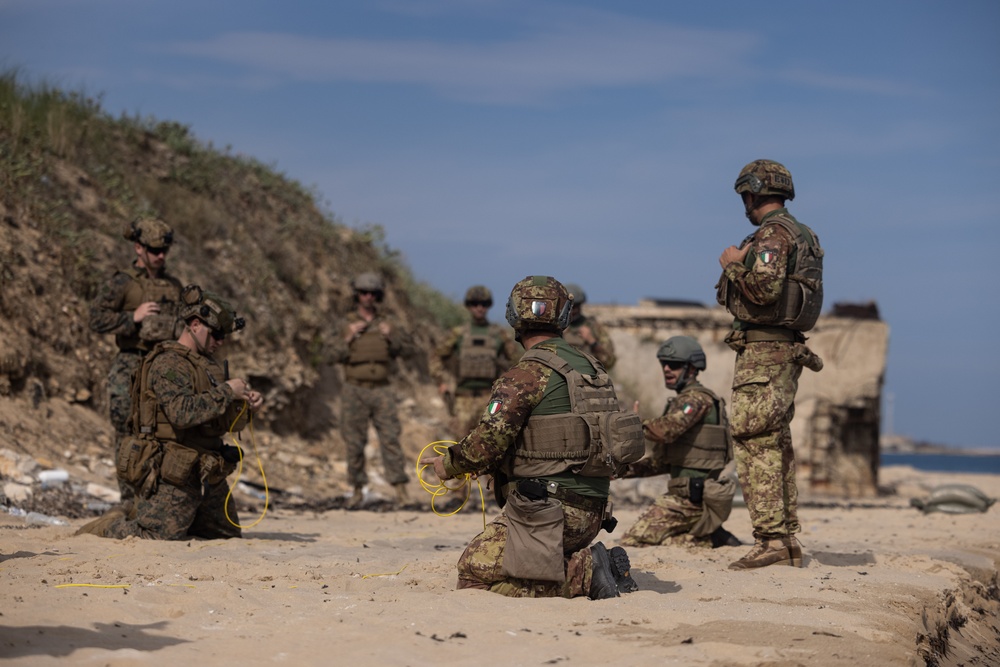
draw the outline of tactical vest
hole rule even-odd
[[[458,383],[471,380],[492,381],[498,377],[498,361],[501,344],[494,325],[490,325],[485,333],[474,333],[471,323],[465,325],[464,330],[461,335],[457,356],[458,366],[456,377]]]
[[[533,347],[521,359],[537,361],[565,377],[568,386],[571,410],[566,414],[530,416],[514,444],[512,478],[548,476],[569,471],[583,476],[608,477],[619,474],[624,466],[641,459],[645,452],[641,421],[635,413],[621,411],[613,384],[599,362],[590,355],[583,353],[597,371],[595,375],[583,375],[555,353]]]
[[[665,459],[670,465],[705,470],[717,470],[723,468],[732,458],[732,443],[725,406],[725,401],[703,386],[686,388],[668,403],[664,413],[669,412],[675,401],[683,401],[685,393],[700,392],[708,395],[713,399],[718,417],[718,424],[709,424],[704,420],[686,431],[667,446]]]
[[[223,383],[224,371],[216,361],[175,342],[167,342],[159,344],[146,356],[134,380],[132,395],[132,412],[131,419],[134,433],[142,437],[152,437],[159,441],[176,443],[203,452],[220,450],[222,443],[221,437],[230,430],[239,431],[246,425],[246,414],[240,415],[243,405],[239,402],[233,402],[224,414],[209,421],[190,428],[176,429],[167,418],[150,386],[148,375],[153,361],[163,352],[173,352],[182,356],[192,367],[191,379],[195,393],[205,392]]]
[[[775,303],[761,306],[752,302],[723,273],[717,292],[717,302],[722,305],[739,321],[754,324],[781,327],[797,331],[808,331],[813,328],[821,311],[823,299],[822,270],[824,253],[814,232],[789,214],[783,213],[768,217],[763,226],[775,224],[788,231],[793,240],[793,248],[789,255],[787,268],[781,295]],[[756,260],[756,254],[748,253],[744,263],[747,268],[751,268]],[[750,242],[751,236],[744,243]]]
[[[361,335],[349,344],[351,354],[345,367],[345,378],[349,380],[371,382],[384,382],[388,380],[389,374],[389,365],[392,359],[389,349],[389,341],[378,331],[377,318],[368,324],[368,326]]]
[[[149,278],[144,268],[138,267],[125,273],[132,278],[125,290],[122,309],[127,312],[134,312],[142,303],[155,302],[160,303],[160,313],[151,314],[143,319],[136,334],[131,336],[116,335],[116,343],[121,350],[139,349],[146,351],[151,350],[157,342],[176,339],[180,332],[179,305],[181,286],[177,279],[167,274],[157,278]]]

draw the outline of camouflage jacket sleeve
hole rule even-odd
[[[588,318],[587,323],[596,339],[596,343],[591,346],[591,352],[602,364],[606,370],[610,370],[614,365],[616,361],[615,349],[610,336],[606,329],[596,320]]]
[[[371,324],[376,327],[380,321],[387,322],[390,326],[390,333],[387,338],[388,342],[389,352],[392,357],[400,357],[405,359],[414,355],[416,351],[416,346],[408,331],[401,327],[399,322],[394,319],[380,316],[378,316]]]
[[[764,225],[751,237],[751,249],[748,255],[748,264],[752,256],[752,265],[748,268],[745,264],[731,263],[724,270],[726,277],[752,302],[759,305],[766,305],[776,302],[780,297],[783,289],[789,257],[793,245],[793,241],[786,230],[777,224]]]
[[[123,310],[126,289],[133,278],[125,273],[117,272],[104,284],[90,307],[89,324],[91,330],[98,333],[131,336],[135,335],[139,326],[133,321],[133,312]]]
[[[350,345],[345,339],[351,324],[359,319],[356,313],[348,316],[344,322],[339,328],[336,335],[330,343],[329,348],[329,358],[335,363],[346,363],[350,357]]]
[[[494,383],[489,404],[479,424],[459,443],[450,447],[445,458],[445,468],[450,476],[465,473],[482,473],[494,469],[502,460],[516,440],[532,412],[542,398],[553,371],[535,361],[522,361],[505,373]]]
[[[193,375],[197,372],[191,363],[176,353],[165,352],[153,359],[149,372],[149,383],[159,405],[170,423],[176,428],[185,429],[204,424],[225,414],[234,397],[231,387],[224,383],[200,393],[196,392]]]
[[[714,402],[711,396],[699,391],[689,391],[677,395],[668,402],[662,416],[642,422],[645,437],[657,445],[654,451],[660,450],[663,446],[675,441],[678,437],[703,420]]]
[[[462,333],[463,327],[459,326],[451,329],[447,338],[437,345],[429,360],[429,369],[432,377],[436,383],[448,382],[451,374],[447,367],[449,362],[453,357],[458,346]]]

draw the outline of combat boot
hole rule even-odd
[[[620,593],[629,593],[638,590],[638,586],[635,581],[630,575],[630,560],[624,548],[620,546],[615,546],[608,552],[611,562],[611,568],[615,578],[616,584]]]
[[[721,526],[711,533],[709,537],[711,542],[712,548],[718,548],[724,546],[741,546],[742,542],[734,535]]]
[[[361,486],[356,486],[351,496],[346,503],[346,507],[349,509],[356,509],[360,507],[364,500],[364,488]]]
[[[396,505],[401,507],[409,503],[409,498],[406,483],[402,483],[394,485],[395,491],[395,501]]]
[[[729,565],[729,569],[736,570],[753,569],[777,564],[801,567],[801,549],[796,540],[792,546],[793,537],[778,537],[769,539],[758,539],[753,548],[745,556]]]
[[[592,580],[588,595],[591,600],[607,599],[621,596],[618,587],[610,556],[603,543],[597,542],[590,546],[592,558]]]

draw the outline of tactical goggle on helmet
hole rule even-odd
[[[237,317],[235,310],[224,300],[216,295],[204,291],[197,285],[189,285],[182,290],[180,316],[185,322],[193,318],[198,318],[214,331],[230,334],[245,328],[245,318]]]
[[[548,276],[529,276],[515,284],[507,301],[506,320],[515,331],[520,332],[531,330],[544,330],[560,332],[568,326],[573,299],[565,287],[555,278]]]
[[[770,160],[757,160],[746,165],[741,171],[735,183],[734,188],[739,195],[745,192],[764,195],[776,195],[792,201],[795,195],[794,186],[790,172],[780,163]]]
[[[705,370],[707,366],[705,353],[699,343],[691,336],[674,336],[662,343],[658,350],[656,355],[661,365],[671,362],[689,364],[700,370]]]

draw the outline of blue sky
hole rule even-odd
[[[546,273],[583,286],[592,302],[634,303],[647,295],[713,301],[720,251],[752,231],[731,185],[742,165],[756,158],[778,159],[793,173],[798,197],[788,208],[817,231],[826,250],[826,302],[875,300],[892,329],[887,389],[894,396],[893,432],[955,445],[1000,447],[991,416],[1000,398],[998,262],[1000,242],[1000,2],[986,1],[869,0],[675,3],[658,1],[437,0],[295,1],[0,0],[0,63],[62,86],[101,94],[108,112],[149,115],[190,125],[196,137],[264,161],[316,190],[342,222],[355,226],[378,223],[420,279],[459,299],[469,284],[486,283],[501,305],[512,284],[527,274]]]

